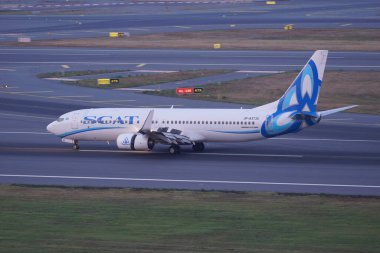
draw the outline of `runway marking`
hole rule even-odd
[[[139,64],[135,67],[141,68],[139,67],[143,67],[147,64],[144,63],[140,63],[142,64]]]
[[[324,119],[324,121],[342,121],[353,120],[353,118],[343,118],[339,119]]]
[[[68,95],[66,96],[50,96],[47,98],[85,98],[92,97],[94,96],[86,95]]]
[[[0,134],[27,134],[42,135],[52,135],[51,133],[45,132],[0,132]]]
[[[305,156],[301,155],[296,155],[276,154],[258,154],[238,153],[182,153],[185,155],[206,155],[225,156],[245,156],[264,157],[288,157],[301,158]],[[116,153],[131,153],[131,151],[115,150],[78,150],[81,152],[97,152]],[[159,154],[161,153],[166,154],[166,152],[156,152],[153,154]],[[141,151],[134,151],[134,153],[141,153]],[[153,153],[149,151],[145,152],[150,154]]]
[[[42,93],[50,93],[55,91],[18,91],[16,92],[9,92],[7,93],[14,94],[27,94]]]
[[[360,139],[333,139],[323,138],[319,139],[313,138],[292,138],[280,137],[276,137],[274,138],[269,138],[269,140],[288,140],[305,141],[329,141],[346,142],[380,142],[380,140],[376,140]]]
[[[305,65],[291,64],[287,65],[277,64],[257,64],[235,63],[231,64],[227,63],[190,63],[176,62],[172,63],[164,62],[150,62],[145,64],[153,65],[157,65],[180,66],[240,66],[263,67],[302,67]],[[72,61],[58,61],[60,62],[52,61],[40,61],[42,62],[35,61],[25,62],[0,61],[1,64],[60,64],[64,63],[69,64],[76,64],[99,65],[137,65],[142,63],[136,62],[94,62]],[[328,68],[380,68],[380,65],[329,65]]]
[[[14,69],[7,69],[1,68],[0,71],[17,71]]]
[[[146,73],[176,73],[180,71],[166,70],[134,70],[136,71],[132,71],[130,72]]]
[[[367,126],[380,126],[380,123],[374,123],[376,124],[368,123],[363,123],[349,122],[345,122],[333,121],[328,122],[331,124],[337,124],[352,125]],[[325,121],[322,121],[322,125],[324,122]]]
[[[64,179],[99,180],[122,181],[132,181],[155,182],[180,183],[199,183],[222,184],[234,184],[257,185],[271,185],[294,186],[299,186],[322,187],[330,187],[353,188],[380,188],[380,185],[370,185],[348,184],[332,184],[312,183],[290,182],[278,182],[256,181],[240,181],[218,180],[205,180],[183,179],[175,179],[153,178],[134,178],[112,177],[97,177],[77,176],[55,175],[57,176],[49,175],[42,175],[4,174],[0,174],[0,177],[30,178],[56,179]]]
[[[349,23],[346,23],[348,24],[342,24],[339,26],[343,27],[350,26],[353,24]]]
[[[45,119],[55,120],[57,118],[53,118],[40,116],[24,115],[14,114],[0,113],[0,115],[16,117],[28,117],[32,118]]]
[[[135,88],[117,88],[112,90],[116,90],[129,91],[160,91],[157,89],[151,89]]]
[[[304,59],[304,57],[302,56],[280,56],[272,55],[274,56],[260,55],[223,55],[214,55],[213,58],[297,58]],[[328,58],[331,59],[343,59],[346,57],[342,57],[332,56]],[[210,56],[206,55],[200,55],[201,57],[210,58]]]
[[[191,29],[191,27],[185,26],[173,26],[176,28]]]
[[[81,102],[94,103],[98,103],[96,102],[89,101],[74,99],[71,98],[55,97],[56,98],[52,97],[52,98],[48,96],[42,96],[33,94],[25,93],[15,93],[11,92],[3,91],[0,90],[0,93],[4,93],[14,95],[28,96],[33,97],[48,99],[53,99],[69,101]],[[113,104],[109,103],[108,104],[116,106],[120,106],[125,107],[128,105],[123,104],[111,103]],[[140,107],[138,106],[133,106],[136,107]],[[127,106],[131,106],[133,105],[129,105]]]
[[[133,102],[137,100],[93,100],[95,101],[90,101],[88,102],[97,103],[105,103],[120,102]]]
[[[286,71],[259,71],[243,70],[238,70],[240,71],[236,71],[236,73],[265,73],[272,74],[283,73]]]
[[[239,153],[208,153],[202,152],[204,153],[185,153],[183,154],[190,155],[206,155],[225,156],[245,156],[264,157],[284,157],[301,158],[305,156],[301,155],[296,155],[278,154],[257,154]]]
[[[155,52],[159,51],[164,52],[169,52],[178,51],[180,50],[166,49],[90,49],[83,48],[77,49],[81,52],[123,52],[127,51],[132,52]],[[192,53],[197,52],[201,54],[204,53],[209,53],[215,55],[213,56],[220,54],[221,52],[230,54],[243,53],[243,55],[248,53],[251,51],[243,50],[235,50],[231,51],[225,50],[218,51],[212,50],[199,50],[181,49],[180,52],[185,52]],[[54,49],[48,48],[16,48],[18,49],[10,48],[0,48],[0,51],[53,51],[54,54],[58,51],[69,51],[71,52],[75,49],[55,48]],[[372,55],[379,55],[380,52],[360,52],[343,51],[335,53],[333,52],[330,54],[338,55],[343,53],[348,54]],[[302,55],[300,56],[278,55],[274,57],[283,58],[301,57],[304,59],[307,59],[308,56],[306,54],[303,58],[303,53],[293,52],[295,54]],[[270,58],[274,56],[265,56]],[[136,29],[134,28],[128,28],[131,29]]]
[[[143,31],[150,31],[150,29],[144,28],[146,29],[142,28],[128,28],[127,30]]]

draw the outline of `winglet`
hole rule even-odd
[[[154,114],[154,110],[151,110],[148,115],[142,127],[139,131],[141,133],[146,133],[151,131],[151,127]]]
[[[349,106],[338,108],[328,110],[319,112],[319,113],[321,116],[325,116],[336,113],[342,111],[350,109],[359,106],[357,105],[352,105],[350,106]]]

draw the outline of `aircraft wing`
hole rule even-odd
[[[182,135],[182,131],[176,129],[172,129],[168,132],[169,128],[165,127],[166,128],[160,128],[156,131],[151,131],[152,122],[154,114],[154,110],[151,110],[148,115],[142,127],[139,131],[139,133],[149,135],[149,137],[156,141],[159,141],[163,143],[170,144],[184,145],[185,144],[192,144],[192,142],[188,136]]]

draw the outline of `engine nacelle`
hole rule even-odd
[[[137,134],[133,133],[128,133],[126,134],[122,134],[118,136],[116,141],[117,143],[117,147],[120,149],[135,150],[144,151],[153,149],[154,145],[155,144],[153,140],[148,137],[147,135],[143,135],[138,133]]]

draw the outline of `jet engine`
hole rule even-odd
[[[146,135],[145,135],[138,133],[125,133],[127,134],[122,134],[118,136],[116,142],[117,142],[117,146],[119,149],[136,150],[141,151],[145,151],[153,149],[155,142]]]

